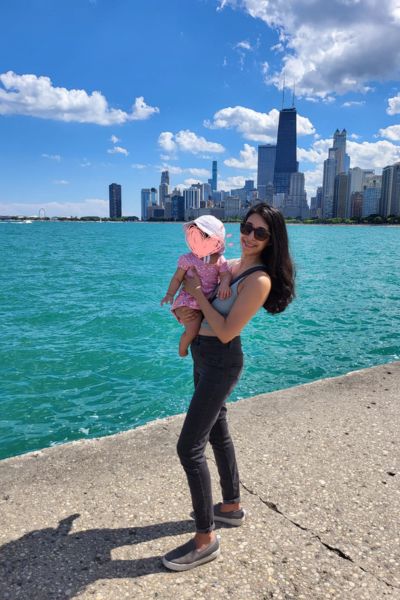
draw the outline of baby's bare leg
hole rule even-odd
[[[198,314],[197,318],[184,325],[185,329],[180,339],[179,346],[179,355],[183,357],[183,356],[187,356],[189,347],[191,343],[198,333],[202,318],[202,312],[197,310]],[[180,308],[177,308],[175,311],[177,317],[180,319]]]

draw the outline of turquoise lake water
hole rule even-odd
[[[0,328],[0,458],[6,457],[81,438],[107,435],[143,424],[151,420],[185,411],[192,393],[191,358],[178,358],[177,346],[181,328],[165,306],[161,308],[160,303],[180,254],[186,251],[181,224],[141,223],[34,223],[30,224],[0,223]],[[234,400],[400,359],[400,227],[288,225],[291,250],[297,269],[297,298],[283,314],[273,316],[261,310],[242,334],[246,365],[240,382],[230,398]],[[233,245],[226,252],[227,259],[239,255],[239,225],[230,223],[227,227]]]

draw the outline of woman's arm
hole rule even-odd
[[[263,272],[255,272],[247,277],[243,282],[240,293],[227,317],[222,316],[219,312],[214,309],[202,291],[200,280],[197,275],[184,279],[184,287],[186,291],[195,297],[205,317],[213,331],[222,343],[227,343],[237,336],[248,322],[265,302],[271,289],[271,282],[269,277]]]

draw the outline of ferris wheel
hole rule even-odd
[[[44,208],[40,208],[39,213],[39,219],[44,220],[46,217],[45,209]]]

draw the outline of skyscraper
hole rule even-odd
[[[166,171],[162,171],[161,176],[161,184],[165,184],[169,186],[170,183],[169,172],[168,170],[164,170]]]
[[[323,175],[323,180],[322,205],[321,209],[323,218],[333,218],[333,210],[334,188],[336,173],[336,152],[334,148],[329,148],[328,159],[324,160]]]
[[[366,217],[372,214],[379,214],[379,205],[381,196],[382,188],[382,176],[376,175],[374,174],[367,177],[364,185],[363,192],[363,196],[362,217]]]
[[[400,162],[393,165],[385,167],[382,172],[382,190],[380,212],[382,216],[396,215],[396,216],[400,215]]]
[[[199,189],[196,184],[183,191],[184,201],[184,205],[185,211],[192,209],[196,209],[200,208],[200,199],[201,185]]]
[[[121,189],[121,185],[115,183],[109,184],[109,212],[110,218],[121,218],[122,214],[122,204]]]
[[[153,210],[157,205],[157,192],[156,188],[143,188],[141,191],[141,220],[143,221],[147,220],[153,216]]]
[[[350,158],[346,151],[346,143],[347,133],[345,129],[340,132],[338,128],[334,133],[332,146],[329,150],[328,159],[324,161],[323,192],[322,216],[326,218],[332,218],[334,215],[334,201],[335,177],[342,173],[348,173],[350,164]]]
[[[349,168],[349,164],[350,160],[348,155],[346,153],[346,145],[347,133],[345,128],[341,132],[336,128],[333,139],[333,147],[336,151],[336,175],[340,173],[347,172]]]
[[[273,186],[276,154],[276,145],[267,144],[258,146],[258,159],[257,182],[258,197],[262,200],[269,200],[267,192],[267,186]]]
[[[274,193],[277,194],[283,193],[287,195],[290,189],[290,178],[292,173],[298,172],[297,151],[297,143],[296,122],[297,112],[295,107],[280,110],[277,139],[274,175]]]
[[[217,184],[218,174],[217,165],[217,161],[212,161],[212,178],[207,180],[209,181],[208,182],[211,186],[212,192],[218,191],[217,190]]]
[[[285,198],[283,209],[283,213],[285,217],[301,218],[305,218],[309,216],[309,209],[307,203],[307,197],[305,189],[305,182],[304,173],[297,172],[291,174],[289,194]]]
[[[350,175],[344,172],[338,173],[335,178],[334,189],[334,195],[332,216],[335,218],[349,218],[351,213],[348,201],[349,195],[349,183]]]
[[[159,187],[159,205],[164,208],[165,203],[165,199],[167,195],[168,197],[169,191],[169,172],[170,171],[166,170],[161,172],[161,181]]]

